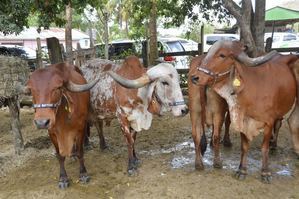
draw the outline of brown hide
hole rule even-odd
[[[58,108],[37,108],[34,116],[34,120],[43,119],[50,119],[50,124],[48,130],[53,143],[58,153],[62,156],[70,156],[71,154],[74,143],[82,140],[84,135],[84,127],[87,119],[89,102],[89,92],[74,93],[67,90],[65,86],[69,80],[78,84],[85,84],[86,80],[77,72],[75,67],[64,63],[52,65],[44,69],[40,69],[33,72],[28,82],[28,86],[31,90],[34,104],[54,104],[62,100]]]
[[[124,62],[117,72],[120,75],[125,78],[130,79],[136,79],[142,76],[146,71],[146,70],[140,62],[138,58],[134,56],[131,56],[126,58]],[[116,99],[119,106],[123,106],[130,107],[136,106],[139,103],[143,103],[141,99],[137,96],[138,89],[128,89],[116,83],[115,85],[116,89],[116,94],[117,98]],[[133,104],[129,103],[129,99],[134,99]]]
[[[192,134],[195,146],[196,156],[195,166],[199,169],[203,168],[200,151],[205,147],[200,145],[203,132],[205,128],[201,125],[208,125],[213,127],[213,143],[215,155],[214,165],[220,164],[219,149],[219,144],[220,134],[221,128],[225,119],[225,115],[228,111],[228,107],[226,101],[221,97],[217,93],[211,89],[206,89],[202,86],[197,85],[193,84],[191,78],[192,74],[196,73],[198,67],[201,63],[205,55],[193,58],[190,64],[190,68],[188,78],[188,84],[189,104],[190,114],[192,126]],[[226,143],[230,143],[228,132],[228,126],[225,133],[228,135],[225,135]]]
[[[247,156],[250,142],[254,136],[258,135],[260,130],[264,130],[262,146],[262,171],[261,175],[264,182],[269,183],[271,180],[271,173],[269,169],[269,142],[272,135],[273,126],[275,122],[281,120],[294,104],[296,96],[296,81],[295,76],[299,66],[293,63],[299,58],[292,55],[283,55],[267,56],[271,58],[254,67],[249,67],[243,63],[240,54],[244,57],[243,48],[240,42],[232,41],[218,41],[210,49],[207,55],[199,66],[191,75],[193,79],[197,79],[200,85],[208,85],[212,88],[227,101],[233,126],[235,130],[241,132],[241,161],[236,176],[241,179],[246,176],[247,164]],[[299,130],[299,125],[298,121],[299,117],[298,99],[288,122],[289,122],[294,144],[295,151],[299,154]],[[299,80],[297,78],[297,86]],[[259,61],[259,58],[254,59]]]

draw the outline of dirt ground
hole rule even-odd
[[[262,134],[255,138],[251,145],[249,157],[249,174],[245,181],[239,181],[233,177],[239,163],[240,149],[240,141],[239,134],[232,132],[231,136],[233,147],[229,149],[222,147],[221,153],[224,169],[214,169],[212,165],[213,151],[209,148],[204,158],[205,166],[205,171],[195,171],[194,166],[194,147],[191,136],[191,126],[189,115],[179,118],[175,118],[170,115],[162,117],[155,117],[151,129],[138,134],[136,148],[142,163],[138,175],[130,177],[126,174],[127,160],[127,149],[117,121],[113,121],[111,126],[105,128],[105,135],[109,145],[108,149],[100,152],[98,138],[94,128],[92,128],[91,144],[93,148],[85,152],[85,160],[87,169],[91,177],[90,183],[85,185],[78,183],[79,169],[78,161],[68,158],[66,162],[66,168],[71,181],[71,186],[65,190],[58,189],[59,164],[54,155],[54,149],[45,130],[36,130],[32,122],[33,110],[28,108],[21,111],[22,130],[26,146],[25,151],[19,156],[14,156],[13,139],[10,130],[9,114],[7,109],[0,109],[0,199],[13,198],[17,199],[24,198],[32,199],[37,198],[69,198],[73,199],[80,198],[106,198],[110,199],[119,198],[131,198],[135,199],[150,198],[223,198],[299,198],[299,162],[292,150],[289,130],[284,123],[280,132],[277,150],[270,155],[271,166],[273,173],[273,180],[271,184],[263,184],[260,180],[260,162],[261,156],[260,149]]]

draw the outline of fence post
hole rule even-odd
[[[200,50],[199,54],[200,52],[199,56],[200,55],[204,53],[204,24],[202,24],[201,29],[201,46],[198,46],[198,50]]]
[[[142,42],[142,55],[143,63],[144,67],[148,67],[148,54],[147,49],[148,51],[147,46],[147,40],[146,40]]]
[[[56,37],[53,37],[45,39],[47,40],[47,45],[48,49],[49,57],[51,64],[53,64],[63,62],[63,58],[61,46],[60,47],[59,41]]]
[[[41,41],[39,37],[37,39],[37,44],[36,57],[37,69],[39,68],[43,68],[42,56],[41,47]]]

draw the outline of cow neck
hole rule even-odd
[[[243,128],[243,118],[244,114],[240,108],[237,102],[237,95],[232,94],[233,92],[233,88],[228,77],[226,79],[220,82],[218,82],[212,87],[215,91],[218,94],[223,98],[225,99],[229,107],[229,111],[232,125],[235,130],[241,132]]]

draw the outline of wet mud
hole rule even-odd
[[[19,156],[14,155],[13,138],[10,129],[9,113],[7,109],[0,109],[0,198],[31,198],[88,198],[106,198],[110,199],[119,198],[205,198],[299,198],[299,161],[293,152],[291,138],[289,130],[285,123],[281,128],[278,140],[278,147],[276,151],[271,151],[270,160],[273,177],[271,184],[263,184],[260,179],[261,156],[260,149],[262,138],[262,134],[255,138],[251,144],[248,160],[248,177],[242,182],[233,177],[239,163],[240,151],[240,137],[238,133],[231,131],[232,148],[221,147],[221,157],[223,161],[223,169],[213,169],[213,149],[209,147],[204,157],[205,170],[201,171],[194,170],[194,146],[191,135],[191,125],[189,115],[179,118],[168,115],[161,117],[155,117],[151,129],[138,134],[136,146],[137,153],[142,162],[137,175],[129,177],[126,172],[127,164],[127,148],[116,119],[113,121],[110,127],[105,127],[104,131],[109,147],[102,152],[99,148],[99,141],[95,128],[92,128],[91,137],[91,148],[85,152],[85,162],[91,181],[87,184],[80,184],[79,179],[79,162],[71,157],[66,159],[66,169],[71,182],[70,187],[65,190],[58,189],[59,164],[55,156],[54,150],[46,131],[37,130],[32,123],[33,109],[26,108],[21,111],[22,130],[25,143],[25,151]]]

